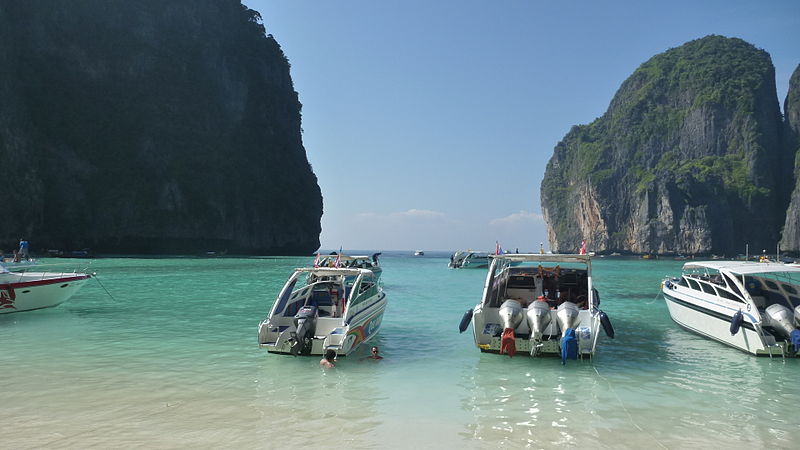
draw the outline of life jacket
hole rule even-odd
[[[577,339],[575,335],[575,330],[571,328],[567,328],[562,339],[561,345],[562,365],[565,364],[567,359],[577,360],[578,355],[578,343]]]
[[[800,330],[796,330],[791,331],[790,339],[796,353],[800,351]]]

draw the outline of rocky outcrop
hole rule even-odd
[[[800,253],[800,183],[797,182],[800,178],[800,66],[798,66],[790,79],[789,88],[784,104],[785,134],[784,132],[785,145],[790,154],[795,154],[794,167],[794,175],[793,182],[795,187],[791,199],[782,233],[781,248],[790,252]]]
[[[266,35],[259,14],[232,0],[87,0],[79,2],[43,0],[34,2],[4,2],[0,7],[0,163],[6,178],[1,242],[10,245],[24,235],[34,248],[91,249],[99,253],[192,253],[213,250],[244,254],[308,254],[318,248],[323,198],[301,142],[300,105],[289,72],[289,63],[272,35]]]
[[[575,126],[556,147],[547,167],[540,192],[551,248],[561,252],[576,251],[584,238],[591,250],[642,253],[705,253],[732,254],[743,252],[747,242],[754,248],[775,248],[789,199],[786,180],[791,179],[791,153],[781,144],[782,122],[776,93],[774,69],[768,54],[741,40],[710,35],[658,55],[641,65],[621,86],[605,114],[588,125]]]

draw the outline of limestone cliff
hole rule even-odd
[[[795,155],[794,168],[795,168],[793,181],[795,186],[787,212],[782,234],[781,248],[788,251],[800,252],[800,183],[797,182],[800,178],[800,66],[798,66],[790,79],[789,88],[784,104],[785,131],[784,135],[785,145],[790,153]],[[791,181],[785,180],[787,184]]]
[[[35,248],[91,249],[100,253],[189,253],[218,250],[247,254],[308,254],[318,248],[323,198],[301,142],[300,105],[289,72],[289,64],[276,40],[265,34],[260,15],[235,0],[42,0],[0,3],[0,157],[6,183],[0,243],[7,246],[24,235]]]
[[[789,199],[786,180],[791,178],[791,156],[781,143],[782,121],[776,93],[774,69],[768,54],[741,40],[710,35],[657,55],[640,66],[620,87],[605,114],[588,125],[575,126],[557,146],[547,166],[541,190],[542,208],[548,228],[550,244],[555,251],[577,251],[583,238],[593,250],[642,253],[707,253],[732,254],[743,252],[746,242],[753,248],[775,248]]]

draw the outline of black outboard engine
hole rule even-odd
[[[292,338],[294,341],[291,348],[291,353],[295,356],[301,353],[305,355],[311,354],[312,340],[314,333],[318,316],[318,308],[315,306],[303,306],[294,317],[294,323],[296,330]]]

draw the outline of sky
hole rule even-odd
[[[741,38],[770,54],[775,65],[778,99],[782,108],[792,71],[800,64],[800,1],[595,1],[451,0],[363,1],[243,0],[245,5],[261,13],[266,31],[276,37],[291,65],[291,75],[302,105],[303,143],[323,194],[324,210],[320,240],[323,249],[426,250],[452,251],[465,248],[493,251],[497,241],[506,250],[537,251],[542,241],[548,250],[546,227],[541,214],[539,186],[554,148],[573,125],[587,124],[603,114],[621,83],[639,66],[654,55],[710,34]]]

